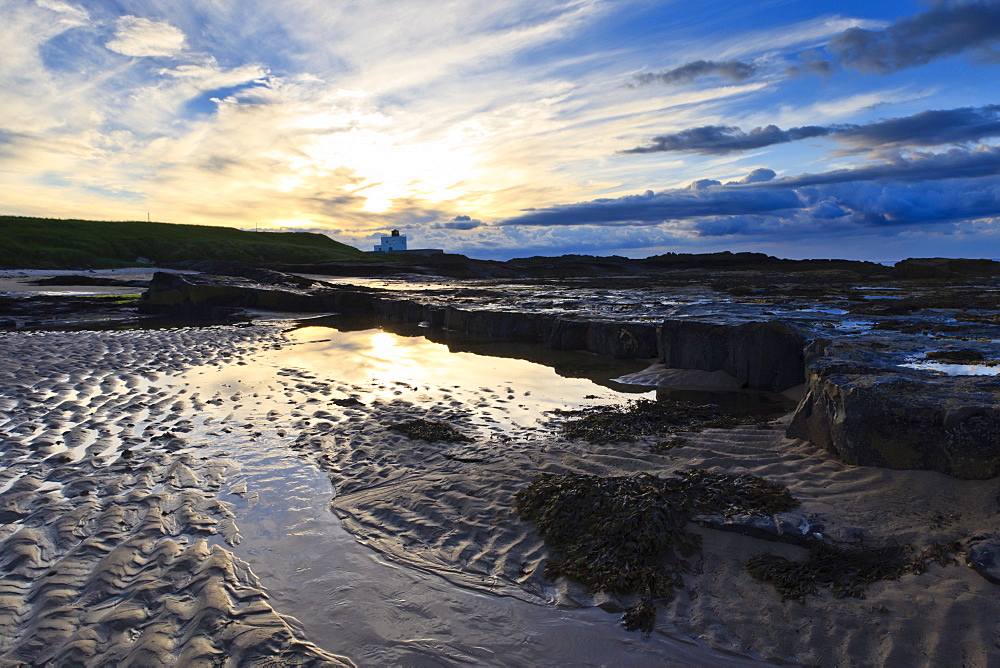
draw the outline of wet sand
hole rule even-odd
[[[569,581],[546,582],[541,575],[546,552],[533,528],[513,513],[513,495],[542,472],[657,473],[696,466],[752,473],[786,484],[835,537],[860,529],[870,540],[928,543],[998,531],[997,481],[958,481],[939,474],[843,466],[807,443],[783,438],[783,426],[704,431],[668,453],[653,456],[642,443],[596,446],[566,440],[536,422],[539,391],[518,386],[506,360],[488,383],[443,384],[435,377],[400,376],[379,382],[338,365],[335,345],[321,366],[306,351],[315,332],[283,333],[276,325],[116,332],[11,332],[0,336],[0,661],[145,665],[278,662],[296,665],[437,665],[463,662],[494,665],[736,665],[762,661],[833,665],[989,665],[1000,660],[1000,600],[994,586],[964,565],[932,566],[925,574],[872,585],[865,600],[836,600],[826,592],[803,603],[782,601],[770,585],[751,579],[742,568],[747,556],[765,551],[800,557],[804,549],[706,529],[699,569],[661,613],[651,637],[624,631],[602,605]],[[391,422],[416,417],[446,421],[475,440],[461,444],[415,442],[387,428]],[[584,399],[583,383],[558,399],[570,403]],[[612,391],[597,388],[598,400],[610,400]]]

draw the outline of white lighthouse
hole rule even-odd
[[[373,248],[375,252],[387,253],[407,250],[407,243],[405,235],[401,235],[398,229],[394,229],[389,236],[383,235],[381,238],[381,243]]]

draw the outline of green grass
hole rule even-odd
[[[194,260],[237,261],[255,263],[278,263],[299,264],[372,259],[361,251],[320,234],[306,233],[247,232],[231,228],[135,221],[115,222],[0,216],[0,268],[74,269],[79,268],[113,268],[138,265],[137,258],[145,258],[157,264]]]

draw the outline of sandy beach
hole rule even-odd
[[[571,381],[552,399],[510,360],[465,379],[424,373],[416,362],[401,376],[343,361],[361,337],[339,338],[318,327],[288,331],[280,323],[263,325],[92,332],[11,332],[0,334],[0,598],[0,660],[6,663],[115,665],[437,665],[739,665],[763,662],[820,665],[991,665],[1000,660],[1000,602],[994,586],[960,561],[868,587],[864,600],[820,595],[785,603],[771,585],[749,577],[743,565],[752,554],[771,553],[802,559],[805,549],[700,527],[702,554],[674,600],[663,603],[651,636],[627,632],[617,624],[622,602],[591,595],[567,580],[545,581],[542,566],[549,555],[533,526],[514,513],[514,496],[542,473],[655,474],[696,467],[736,473],[749,472],[786,485],[830,537],[925,545],[999,531],[996,481],[962,481],[936,473],[845,466],[808,443],[784,438],[783,418],[767,430],[747,425],[687,434],[684,446],[656,455],[643,442],[596,445],[562,438],[545,411],[556,405],[621,400],[623,396],[584,380]],[[464,443],[414,441],[388,427],[412,417],[443,421],[473,439]],[[434,360],[416,339],[366,332],[362,335],[430,368],[463,363]]]

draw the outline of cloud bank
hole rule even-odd
[[[675,133],[654,137],[651,144],[627,149],[623,153],[688,152],[706,155],[723,155],[830,134],[830,129],[816,126],[798,127],[783,130],[774,125],[754,128],[748,132],[734,126],[709,125],[688,129]]]
[[[862,125],[852,124],[794,127],[783,130],[774,125],[754,128],[747,132],[738,127],[712,125],[693,128],[670,134],[654,137],[651,144],[627,149],[623,153],[686,152],[706,155],[723,155],[816,137],[828,137],[861,149],[884,146],[933,146],[969,143],[1000,135],[1000,105],[990,105],[979,108],[961,108],[949,110],[928,110],[907,117],[893,118]]]
[[[917,154],[897,160],[849,169],[774,179],[772,170],[758,169],[743,179],[723,184],[714,180],[701,180],[686,188],[597,200],[536,210],[505,221],[503,225],[555,227],[579,225],[620,226],[663,226],[688,236],[703,237],[771,235],[789,238],[871,228],[906,227],[918,229],[927,224],[1000,216],[1000,147],[981,147],[974,150],[956,149],[941,153]]]

